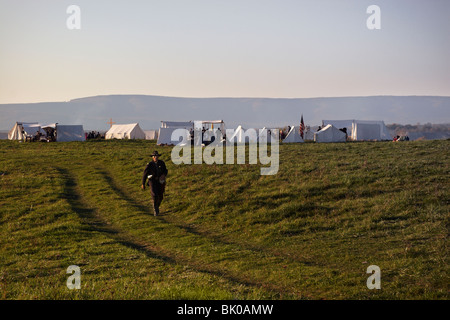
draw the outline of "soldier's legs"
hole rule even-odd
[[[154,207],[154,214],[155,216],[159,215],[159,206],[156,199],[155,201],[154,199],[153,209]]]
[[[152,186],[151,193],[153,201],[153,205],[154,213],[155,216],[159,214],[159,208],[163,199],[163,193],[160,187],[161,186]]]
[[[159,208],[163,198],[162,195],[158,194],[152,192],[153,207],[154,213],[155,216],[159,214]]]
[[[155,211],[156,215],[160,214],[159,213],[159,208],[163,199],[163,195],[161,194],[157,194],[157,197],[156,195],[154,203]]]
[[[157,216],[155,215],[159,214],[158,198],[156,193],[154,191],[152,187],[151,194],[153,203],[153,207],[154,215]]]

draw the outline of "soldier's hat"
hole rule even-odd
[[[157,152],[159,151],[155,151],[151,154],[152,158],[154,156],[160,156],[162,155]]]

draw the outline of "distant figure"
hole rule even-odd
[[[283,130],[280,130],[280,139],[281,141],[285,139],[285,134]]]
[[[147,184],[151,189],[151,194],[153,201],[153,207],[155,216],[159,215],[159,208],[162,201],[165,190],[166,180],[165,180],[168,173],[165,163],[161,160],[159,160],[160,155],[156,150],[152,155],[152,160],[147,165],[144,171],[142,178],[142,183],[141,187],[144,191],[147,178],[148,180]]]
[[[339,129],[339,130],[345,133],[346,139],[347,141],[348,139],[347,128],[343,128]]]
[[[40,141],[41,135],[42,135],[40,131],[38,130],[36,133],[35,137],[35,141]]]

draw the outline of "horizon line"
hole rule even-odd
[[[0,105],[23,104],[55,103],[67,103],[74,102],[78,100],[85,99],[107,97],[125,97],[130,96],[153,97],[167,98],[180,99],[264,99],[268,100],[272,99],[283,100],[295,100],[322,99],[345,98],[359,98],[382,97],[429,97],[450,98],[450,96],[442,95],[416,95],[412,94],[406,95],[396,95],[388,94],[352,96],[344,95],[346,96],[326,96],[304,97],[256,97],[246,96],[226,97],[222,96],[198,97],[174,96],[163,95],[145,94],[101,94],[99,95],[89,96],[74,98],[69,100],[63,101],[46,101],[24,102],[12,102],[0,103]]]

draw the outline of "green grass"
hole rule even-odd
[[[280,167],[277,175],[260,176],[260,165],[174,165],[170,160],[171,147],[156,147],[154,141],[96,141],[80,143],[23,143],[0,140],[0,299],[448,299],[449,288],[447,239],[449,227],[449,141],[385,142],[280,145]],[[160,217],[153,216],[149,191],[140,190],[141,175],[153,149],[161,152],[169,170],[168,183]],[[381,269],[381,290],[369,290],[366,285],[368,265],[378,265]],[[66,268],[77,264],[81,269],[81,290],[68,290]]]

